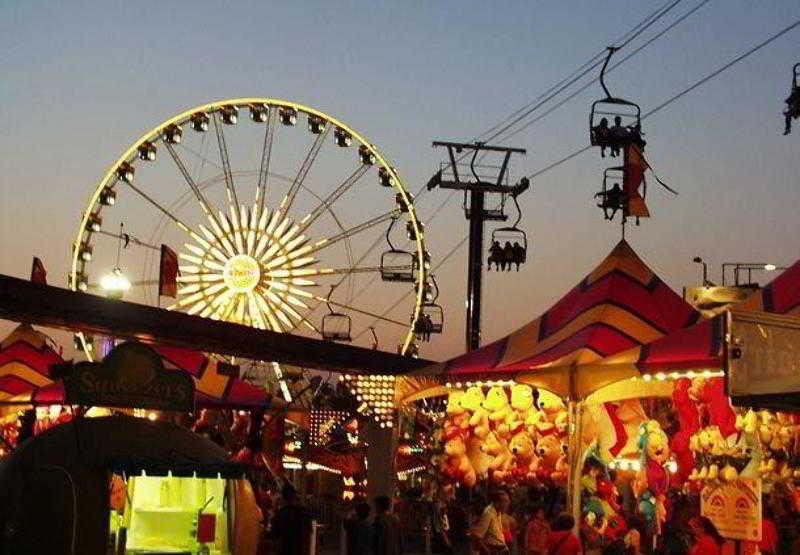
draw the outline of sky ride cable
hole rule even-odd
[[[685,89],[675,94],[641,116],[641,121],[657,113],[682,97],[715,78],[727,70],[796,28],[800,27],[800,18],[771,36],[700,79]],[[588,145],[528,175],[530,179],[537,177],[546,173],[592,148],[592,145]]]

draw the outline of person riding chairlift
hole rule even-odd
[[[595,198],[601,198],[600,203],[596,205],[604,210],[605,215],[605,219],[612,221],[618,211],[623,209],[626,197],[626,194],[618,183],[614,183],[611,189],[605,191],[601,191],[595,194]],[[609,210],[611,210],[611,214],[609,216]]]
[[[800,87],[793,87],[792,91],[785,101],[787,105],[786,109],[783,113],[785,117],[785,126],[784,135],[787,135],[791,133],[791,120],[800,118]]]
[[[504,256],[503,248],[498,241],[494,240],[489,250],[490,255],[487,262],[489,271],[492,269],[492,264],[494,264],[496,270],[499,270],[502,261]]]

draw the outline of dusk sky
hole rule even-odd
[[[0,273],[27,278],[32,255],[43,259],[50,283],[64,286],[77,222],[99,179],[119,155],[146,130],[190,107],[217,99],[256,96],[290,99],[319,108],[360,130],[390,158],[411,191],[417,191],[437,168],[442,153],[431,148],[433,139],[471,140],[528,103],[630,29],[664,3],[632,0],[375,2],[52,2],[0,0],[0,256]],[[800,27],[643,122],[647,157],[661,178],[681,194],[675,198],[650,180],[647,199],[653,218],[627,230],[630,244],[676,291],[700,281],[693,257],[701,254],[712,266],[712,279],[719,280],[719,264],[732,261],[790,264],[799,258],[800,126],[788,137],[782,136],[784,98],[788,95],[792,65],[800,61]],[[536,179],[521,201],[532,249],[520,273],[488,274],[484,283],[484,344],[533,319],[580,280],[620,240],[619,226],[604,221],[592,198],[601,185],[602,169],[612,164],[594,148]],[[610,91],[639,103],[647,111],[800,17],[798,0],[713,0],[608,76]],[[532,173],[587,144],[588,106],[603,93],[597,84],[534,125],[500,144],[528,148],[528,155],[513,161],[513,177]],[[446,316],[445,335],[424,346],[421,355],[438,360],[462,352],[466,251],[464,247],[437,271]],[[438,190],[417,198],[434,266],[467,232],[458,196],[432,221],[427,218],[448,195]],[[684,0],[619,57],[701,2]]]

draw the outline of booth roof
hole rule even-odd
[[[723,365],[722,354],[722,339],[723,319],[727,315],[723,313],[688,328],[679,330],[645,345],[635,347],[605,358],[594,365],[594,374],[605,376],[607,383],[644,374],[663,373],[685,370],[721,370]],[[800,315],[800,261],[797,261],[762,289],[756,291],[743,301],[731,307],[735,312],[744,311],[796,316]]]
[[[201,352],[159,345],[150,345],[161,356],[166,368],[188,372],[195,380],[195,403],[198,407],[247,409],[270,406],[272,396],[262,389],[248,383],[237,377],[223,375],[218,371],[219,361]],[[35,359],[40,378],[27,388],[17,390],[14,394],[3,397],[2,388],[3,367],[0,365],[0,401],[12,402],[20,405],[55,405],[64,403],[64,389],[62,381],[54,381],[50,378],[49,365],[63,360],[52,352],[58,359],[50,361],[52,357]],[[0,362],[4,352],[0,351]],[[15,366],[16,371],[20,370],[20,366]],[[26,353],[33,348],[28,346]]]
[[[622,240],[601,263],[576,286],[542,315],[513,333],[480,349],[413,373],[418,378],[415,385],[412,380],[405,384],[405,402],[430,394],[431,381],[503,380],[514,379],[548,389],[563,396],[582,396],[593,390],[592,376],[582,370],[605,357],[643,345],[694,324],[701,315],[672,290],[643,262],[626,241]]]
[[[0,473],[0,483],[10,479],[16,470],[30,469],[37,465],[53,465],[124,471],[137,475],[143,470],[149,474],[165,474],[170,471],[175,475],[193,475],[215,477],[218,473],[227,477],[239,477],[242,473],[242,466],[231,464],[225,450],[207,439],[172,423],[118,415],[98,418],[83,418],[51,428],[23,443],[8,460]]]
[[[0,402],[21,395],[29,394],[35,390],[52,382],[50,375],[50,366],[63,362],[62,358],[51,346],[48,337],[27,324],[19,324],[0,344]]]

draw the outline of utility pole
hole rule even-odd
[[[479,142],[473,143],[463,143],[434,141],[432,146],[447,148],[449,159],[431,179],[427,185],[428,191],[436,187],[463,191],[465,196],[465,215],[469,223],[469,245],[467,277],[466,349],[471,352],[480,346],[481,334],[481,294],[484,238],[484,221],[505,221],[507,218],[502,209],[506,194],[515,197],[529,188],[529,180],[524,177],[515,185],[508,185],[508,164],[512,154],[527,154],[525,149],[485,145]],[[502,162],[500,166],[485,166],[477,167],[475,163],[479,153],[488,154],[492,153],[502,155]],[[462,181],[456,156],[465,151],[472,153],[468,171],[473,175]],[[500,210],[495,210],[486,208],[486,194],[501,194]],[[470,154],[465,154],[461,159]]]

